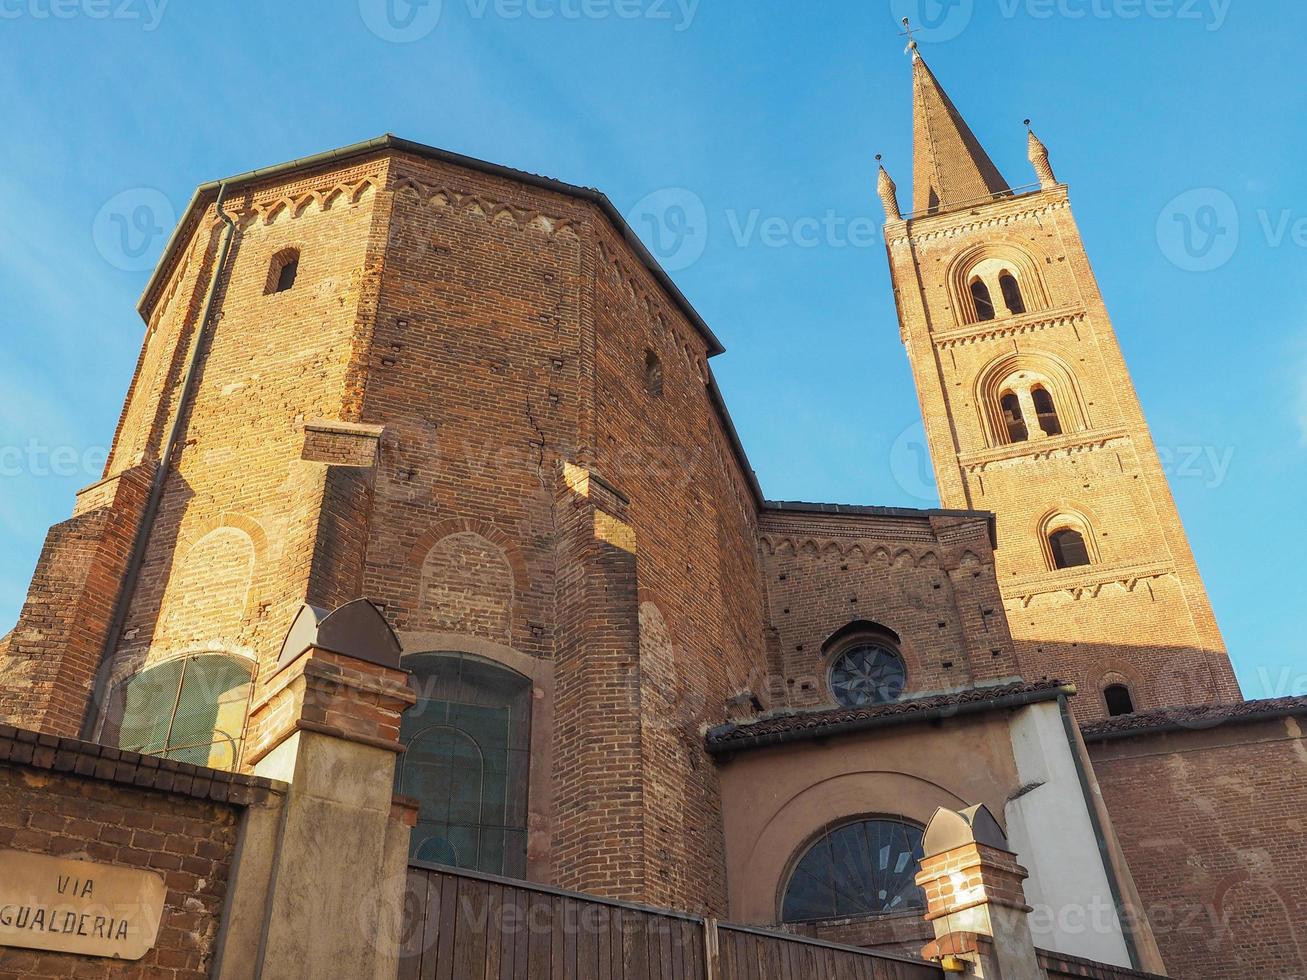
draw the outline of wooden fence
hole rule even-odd
[[[574,894],[542,886],[434,866],[413,865],[407,878],[399,980],[939,980],[943,975],[936,966],[769,931],[716,923],[711,919]]]

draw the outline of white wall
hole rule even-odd
[[[1125,967],[1132,965],[1114,904],[1108,879],[1057,700],[1023,707],[1014,713],[1011,734],[1020,783],[1027,791],[1007,803],[1005,811],[1010,844],[1031,875],[1025,884],[1028,904],[1034,907],[1029,920],[1036,947]]]

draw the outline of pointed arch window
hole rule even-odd
[[[526,874],[528,772],[529,768],[531,684],[528,678],[493,663],[462,654],[431,653],[405,658],[418,699],[402,717],[400,739],[405,748],[396,771],[396,792],[419,800],[418,822],[411,835],[410,858],[520,879]]]
[[[1110,717],[1117,717],[1135,714],[1135,709],[1132,696],[1128,687],[1123,684],[1113,684],[1104,689],[1104,699]]]
[[[1017,443],[1025,441],[1029,438],[1029,433],[1018,395],[1014,392],[1009,391],[1001,396],[1000,402],[1008,443]]]
[[[116,748],[223,770],[234,770],[239,763],[252,684],[252,665],[243,659],[224,654],[204,654],[168,661],[138,672],[117,685],[110,697],[101,742]]]
[[[971,281],[970,290],[975,305],[978,321],[984,321],[995,320],[996,312],[988,286],[982,279],[977,277]]]
[[[1011,272],[1004,270],[999,277],[999,282],[1005,304],[1010,313],[1015,315],[1026,313],[1026,307],[1020,286],[1015,277]]]
[[[1048,436],[1060,435],[1063,431],[1053,398],[1047,389],[1041,386],[1031,388],[1031,395],[1041,430]]]
[[[1087,566],[1091,564],[1088,547],[1083,534],[1077,529],[1066,527],[1053,531],[1049,536],[1049,542],[1054,568],[1059,570]]]

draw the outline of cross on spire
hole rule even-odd
[[[905,16],[901,21],[905,29],[899,36],[906,36],[908,39],[908,43],[904,50],[905,54],[911,53],[915,55],[918,48],[918,43],[913,35],[919,30],[911,26],[910,18]]]

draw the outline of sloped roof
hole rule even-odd
[[[1190,730],[1202,730],[1235,723],[1249,723],[1293,716],[1307,716],[1307,695],[1281,698],[1227,703],[1171,707],[1112,718],[1082,726],[1082,734],[1086,741],[1102,741],[1117,738]]]
[[[1009,186],[919,53],[914,53],[913,64],[914,112],[914,156],[913,209],[917,214],[947,211],[965,204],[976,203],[1007,190]]]
[[[1075,686],[1056,680],[1047,680],[1033,683],[1020,681],[854,708],[837,708],[810,710],[793,710],[769,714],[750,722],[725,724],[712,729],[706,734],[706,748],[712,755],[740,751],[906,723],[934,720],[1008,708],[1075,695]]]

